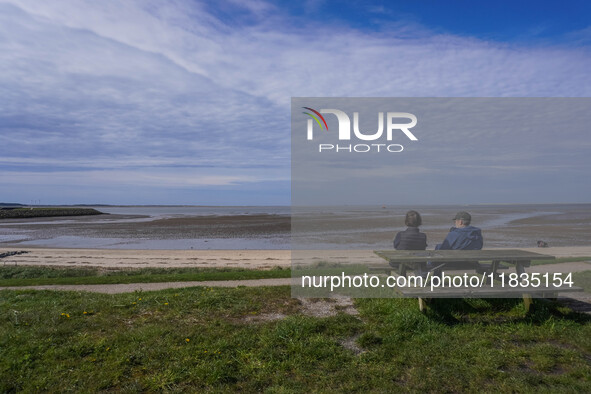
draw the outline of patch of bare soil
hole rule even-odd
[[[294,313],[301,313],[304,315],[316,317],[328,317],[335,316],[340,312],[355,316],[359,314],[353,303],[352,299],[348,297],[339,297],[335,298],[316,299],[300,298],[295,299],[299,305],[290,313],[272,312],[248,315],[242,319],[243,322],[250,323],[268,322],[270,321],[281,320]],[[342,344],[344,346],[354,347],[355,337],[349,345]]]
[[[316,317],[324,317],[335,316],[340,312],[356,316],[360,313],[355,309],[352,298],[346,297],[334,297],[336,298],[313,299],[305,298],[301,298],[300,301],[302,305],[301,309],[303,314]]]
[[[366,351],[359,346],[356,341],[360,337],[360,333],[356,335],[352,336],[345,339],[340,342],[341,346],[357,355],[359,355],[365,353]]]

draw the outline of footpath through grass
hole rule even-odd
[[[121,270],[102,270],[87,268],[56,268],[25,266],[2,266],[0,270],[0,286],[64,285],[89,284],[113,284],[200,281],[237,280],[279,278],[291,278],[291,270],[279,267],[269,270],[253,270],[234,268],[148,268]]]
[[[358,317],[342,313],[331,317],[310,317],[298,299],[291,299],[289,286],[259,288],[194,288],[114,295],[72,292],[28,291],[0,291],[0,392],[73,391],[91,392],[108,390],[143,391],[173,391],[362,392],[406,391],[423,392],[591,392],[591,318],[550,303],[538,303],[533,314],[526,315],[521,300],[436,300],[434,309],[425,315],[420,313],[414,299],[355,299]]]

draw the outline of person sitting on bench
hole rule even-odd
[[[483,246],[483,239],[481,229],[470,225],[471,221],[471,215],[467,212],[461,211],[453,218],[455,226],[451,228],[443,243],[436,245],[435,250],[480,250]]]
[[[471,221],[471,216],[468,212],[462,211],[457,213],[453,219],[454,225],[442,243],[436,245],[435,250],[480,250],[483,246],[483,239],[481,229],[470,225]],[[443,266],[451,269],[475,268],[478,273],[483,269],[478,262],[460,264],[448,263]],[[439,275],[443,267],[439,267],[434,274]],[[429,263],[428,268],[434,268],[433,263]]]
[[[427,239],[426,234],[419,231],[419,227],[422,223],[422,219],[420,215],[417,211],[411,210],[406,213],[405,220],[406,230],[398,232],[394,238],[393,245],[396,250],[425,250],[427,246]],[[391,266],[396,267],[399,265],[398,264],[391,264]]]
[[[395,250],[425,250],[427,246],[426,239],[426,234],[419,231],[419,227],[422,223],[422,219],[420,215],[417,211],[411,210],[406,213],[405,222],[407,229],[397,233],[394,239],[393,243]]]

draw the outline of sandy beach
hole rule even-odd
[[[89,267],[107,269],[158,267],[248,268],[253,269],[271,269],[275,267],[290,268],[292,261],[292,252],[288,250],[125,250],[91,249],[35,248],[0,248],[0,253],[24,250],[29,252],[0,259],[1,266],[19,265],[63,267]],[[338,251],[316,251],[317,255],[316,260],[349,264],[384,264],[383,260],[374,254],[372,250],[340,250]],[[551,255],[557,258],[566,257],[584,257],[591,256],[591,246],[572,247],[524,248],[523,250]]]
[[[291,252],[287,250],[128,250],[37,248],[1,248],[0,253],[11,251],[25,250],[29,253],[7,257],[0,260],[0,265],[19,265],[65,267],[87,267],[107,269],[157,267],[213,267],[220,268],[225,267],[263,269],[270,269],[274,267],[289,267],[291,263]]]

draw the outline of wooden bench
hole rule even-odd
[[[499,249],[497,250],[440,250],[408,251],[384,250],[373,252],[387,261],[387,265],[369,267],[373,271],[380,271],[393,276],[407,276],[408,271],[413,270],[415,274],[428,273],[432,276],[435,268],[445,269],[446,265],[452,263],[469,263],[478,262],[484,274],[495,279],[500,278],[498,270],[510,268],[500,265],[504,263],[514,266],[516,273],[520,275],[525,273],[525,268],[530,266],[531,260],[554,260],[554,256],[514,249]],[[435,297],[448,298],[515,297],[523,297],[525,307],[528,312],[535,298],[556,298],[558,293],[584,291],[579,287],[569,286],[553,287],[535,287],[531,286],[505,287],[495,286],[496,282],[482,287],[472,288],[438,287],[437,294],[430,291],[430,287],[415,288],[413,287],[397,288],[403,297],[418,298],[420,311],[424,311],[428,300]],[[426,265],[430,261],[435,267],[427,270]]]

